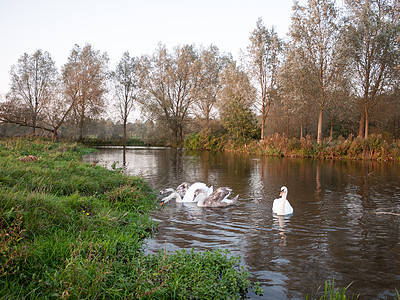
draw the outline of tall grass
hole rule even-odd
[[[91,151],[76,144],[54,143],[41,140],[0,140],[0,299],[68,298],[72,299],[115,298],[169,299],[174,298],[239,298],[251,287],[246,274],[239,266],[238,260],[218,251],[199,253],[181,251],[174,254],[143,255],[144,242],[157,228],[147,213],[157,208],[156,195],[143,178],[127,176],[118,170],[113,171],[81,161],[82,155]]]
[[[319,296],[309,296],[307,293],[306,300],[310,299],[329,300],[340,300],[353,299],[357,299],[360,297],[354,295],[350,296],[346,295],[346,293],[351,284],[350,283],[347,287],[340,289],[335,287],[334,283],[334,279],[331,280],[333,281],[326,281],[324,284],[324,290],[320,292],[320,287],[317,291],[317,295]]]

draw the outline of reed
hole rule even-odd
[[[347,138],[340,137],[335,140],[325,139],[321,144],[317,144],[316,140],[309,136],[301,139],[293,138],[288,138],[284,135],[275,134],[260,141],[251,139],[245,140],[238,142],[222,136],[222,137],[205,136],[195,133],[188,136],[185,141],[185,147],[188,149],[211,150],[219,150],[258,154],[269,156],[291,157],[329,159],[363,159],[385,161],[400,161],[400,140],[385,140],[382,135],[376,134],[372,134],[366,139],[357,138],[350,134]],[[206,142],[211,140],[219,140],[211,148]]]

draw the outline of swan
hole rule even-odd
[[[280,194],[281,198],[277,199],[274,200],[272,209],[273,213],[275,213],[278,215],[286,215],[291,214],[293,213],[293,209],[289,202],[286,198],[287,198],[288,190],[286,186],[282,186],[281,188],[281,192]]]
[[[200,195],[198,196],[199,200],[198,199],[197,206],[200,207],[225,207],[227,206],[236,204],[238,198],[237,194],[236,197],[232,199],[228,199],[232,191],[233,190],[228,187],[220,187],[209,195],[205,195],[203,192],[201,196]]]
[[[187,191],[190,186],[190,183],[186,182],[182,182],[176,189],[171,188],[167,188],[160,191],[161,196],[162,195],[169,192],[176,192],[183,198]]]
[[[209,187],[208,189],[207,185],[201,182],[196,182],[189,187],[183,197],[176,191],[173,191],[169,196],[162,199],[161,201],[161,205],[163,205],[171,200],[175,198],[177,203],[187,202],[194,203],[200,199],[198,192],[200,189],[200,193],[208,196],[212,194],[213,190],[213,186]]]

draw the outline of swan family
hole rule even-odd
[[[232,192],[232,189],[228,187],[220,187],[214,191],[212,186],[208,187],[205,183],[199,182],[191,184],[187,182],[182,182],[176,189],[168,188],[160,191],[160,194],[170,193],[170,195],[161,199],[161,206],[173,199],[175,199],[177,203],[196,203],[198,207],[224,207],[236,204],[238,199],[238,194],[232,199],[228,199]],[[280,216],[293,214],[293,208],[287,199],[288,190],[286,186],[281,186],[280,198],[273,200],[272,212]]]
[[[161,206],[175,198],[177,203],[196,203],[198,207],[224,207],[236,204],[238,198],[238,194],[234,199],[227,199],[231,194],[232,190],[228,187],[220,187],[214,191],[213,186],[209,187],[205,184],[201,182],[197,182],[190,185],[188,182],[184,182],[175,189],[169,188],[160,191],[161,194],[164,194],[168,192],[172,192],[169,196],[165,197],[161,200]]]

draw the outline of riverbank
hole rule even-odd
[[[384,139],[382,135],[378,135],[372,134],[366,139],[357,138],[352,135],[346,138],[340,137],[335,140],[325,139],[321,144],[317,144],[316,140],[308,136],[302,139],[294,138],[288,138],[283,135],[276,134],[263,140],[245,140],[235,141],[225,137],[219,137],[203,135],[195,133],[188,136],[185,141],[185,148],[193,150],[220,150],[270,156],[307,158],[330,159],[344,159],[361,160],[363,159],[381,161],[395,161],[400,162],[400,140]]]
[[[156,231],[156,225],[149,216],[149,212],[159,208],[155,193],[142,178],[127,176],[121,170],[112,171],[96,165],[82,162],[82,156],[93,150],[69,143],[55,143],[38,140],[11,139],[0,141],[0,284],[0,299],[41,298],[69,298],[73,299],[104,298],[149,298],[160,299],[183,298],[242,298],[250,288],[260,293],[257,287],[250,284],[247,273],[240,267],[240,259],[219,251],[209,251],[198,253],[191,251],[181,251],[174,253],[161,253],[154,255],[143,255],[146,238]]]

